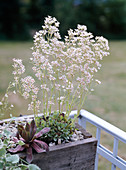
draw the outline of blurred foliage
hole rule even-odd
[[[45,17],[49,15],[53,15],[54,11],[54,0],[30,0],[30,4],[29,2],[27,10],[28,19],[28,23],[31,29],[37,29],[35,28],[39,29],[40,28]]]
[[[26,20],[25,18],[26,16],[24,12],[23,11],[23,4],[18,0],[1,0],[0,5],[0,39],[6,40],[7,39],[27,39],[28,37],[28,29],[26,24]]]
[[[71,0],[65,1],[55,0],[56,4],[55,15],[62,25],[60,30],[63,36],[65,34],[67,29],[70,28],[75,28],[78,23],[83,24],[87,26],[89,31],[93,32],[96,35],[103,35],[107,38],[112,39],[125,39],[126,37],[126,1],[124,0],[77,0],[79,1]]]
[[[10,0],[1,0],[0,7],[0,40],[4,40],[9,39],[13,40],[15,39],[22,40],[26,40],[30,38],[34,35],[35,31],[40,29],[45,17],[49,15],[54,16],[58,19],[61,24],[60,28],[62,37],[69,28],[75,28],[78,23],[81,24],[87,25],[89,31],[93,32],[93,34],[98,35],[102,35],[110,39],[126,39],[126,0],[63,0],[65,1],[57,0]]]

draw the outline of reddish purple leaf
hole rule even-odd
[[[23,146],[18,145],[16,148],[11,148],[7,150],[10,152],[15,153],[21,151],[22,151],[26,148]]]
[[[37,138],[50,131],[50,128],[49,127],[45,127],[45,128],[41,130],[41,131],[36,134],[35,133],[35,138]]]
[[[27,143],[28,139],[28,135],[27,131],[23,130],[22,129],[21,136]]]
[[[32,151],[32,147],[31,147],[27,148],[27,150],[26,161],[29,163],[31,163],[33,159]]]
[[[43,151],[45,150],[40,147],[34,142],[33,142],[31,146],[35,149],[37,153],[38,153],[45,152]]]
[[[17,137],[13,137],[12,140],[13,141],[16,143],[18,143],[19,139]]]
[[[20,137],[19,139],[24,142],[26,141],[24,139]]]
[[[44,150],[49,151],[49,147],[48,146],[45,142],[38,140],[35,139],[34,142],[39,143],[42,147]]]
[[[24,147],[27,148],[29,148],[29,144],[25,143]]]
[[[24,132],[24,127],[22,125],[18,125],[18,132],[21,136],[22,132],[23,130]]]
[[[30,129],[30,137],[31,141],[34,136],[37,130],[37,127],[35,123],[34,118],[31,122]]]
[[[19,136],[20,136],[18,131],[17,131],[16,136],[19,140]]]
[[[36,131],[37,129],[37,127],[35,123],[34,118],[31,122],[31,126],[32,132],[33,130]]]
[[[30,131],[30,126],[28,122],[27,121],[25,129],[26,131]]]
[[[22,138],[26,140],[27,142],[27,135],[25,130],[23,126],[22,125],[18,125],[18,132]]]

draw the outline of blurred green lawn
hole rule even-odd
[[[102,63],[102,67],[98,74],[97,73],[97,78],[101,80],[102,84],[96,87],[94,92],[90,95],[88,97],[83,108],[95,114],[123,130],[126,131],[126,75],[126,41],[110,41],[110,56],[104,58]],[[19,58],[23,59],[23,62],[28,69],[27,71],[30,75],[31,73],[29,62],[29,58],[32,56],[30,48],[33,44],[30,42],[0,42],[0,100],[5,92],[9,82],[12,78],[12,58]],[[13,103],[18,105],[12,114],[14,115],[18,115],[26,112],[26,102],[22,102],[24,99],[17,97],[13,97],[10,99]],[[102,137],[103,142],[108,148],[112,150],[113,139],[112,139],[103,132]],[[104,163],[100,160],[99,167],[100,170],[106,170],[111,169],[109,163],[106,163],[104,159]],[[126,158],[126,148],[124,144],[120,143],[119,148],[119,154],[123,152],[123,158]],[[88,127],[92,134],[95,134],[95,129],[90,126]],[[9,113],[4,116],[4,118],[9,117]]]

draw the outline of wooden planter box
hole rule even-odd
[[[42,170],[94,170],[95,158],[96,152],[97,142],[96,138],[93,137],[83,129],[81,129],[83,134],[86,139],[81,140],[74,142],[67,143],[50,147],[49,148],[49,152],[46,152],[38,154],[34,154],[34,158],[33,163],[38,165],[41,169]]]
[[[37,165],[42,169],[40,170],[94,170],[95,160],[96,150],[97,146],[97,142],[96,138],[92,137],[92,135],[86,131],[81,127],[77,124],[76,123],[76,127],[81,131],[84,136],[84,138],[85,139],[74,142],[66,143],[49,147],[49,152],[38,153],[34,153],[34,158],[32,163],[36,164]],[[4,122],[8,122],[12,119],[8,119],[6,120],[0,121],[0,124],[1,126]],[[32,117],[30,116],[26,116],[22,119],[29,117]],[[16,120],[22,120],[21,118],[17,118]]]

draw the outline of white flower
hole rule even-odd
[[[84,25],[79,25],[78,23],[77,27],[78,29],[86,31],[87,29],[88,28]]]
[[[26,99],[30,98],[29,97],[29,93],[28,92],[24,92],[22,96]]]
[[[36,95],[32,95],[32,101],[35,101],[37,97]]]
[[[41,85],[41,89],[46,89],[47,85],[46,84],[42,84],[44,85]]]
[[[16,91],[14,89],[13,94],[16,94]]]
[[[28,103],[28,110],[31,110],[32,111],[34,107],[34,103],[32,101],[29,105]]]
[[[62,85],[59,84],[55,84],[55,86],[56,90],[60,90],[60,86]]]
[[[5,94],[5,97],[8,98],[8,94]]]
[[[17,84],[19,80],[19,78],[18,77],[14,77],[15,83]]]
[[[1,103],[0,101],[0,105],[3,105],[2,101]]]
[[[12,83],[12,86],[15,87],[15,83]]]
[[[56,78],[54,76],[50,75],[49,76],[49,80],[53,80],[52,81],[56,80]]]
[[[37,87],[33,87],[32,90],[33,93],[37,95],[37,94],[39,90]]]
[[[22,63],[22,60],[20,59],[15,59],[14,57],[13,62],[14,62],[13,66],[14,70],[12,74],[16,75],[20,75],[24,73],[25,71],[25,67]]]
[[[15,106],[11,104],[11,108],[13,108]]]
[[[51,64],[52,66],[56,66],[56,67],[61,65],[57,62],[59,61],[52,61]]]
[[[54,105],[54,102],[50,101],[48,101],[48,105]]]
[[[62,75],[62,76],[58,78],[61,80],[62,80],[67,83],[68,81],[66,77],[66,75]]]
[[[101,84],[101,81],[100,81],[96,79],[97,80],[95,80],[97,84]]]
[[[65,97],[64,96],[60,96],[60,99],[58,96],[57,100],[59,101],[59,99],[62,103],[65,99]]]

